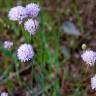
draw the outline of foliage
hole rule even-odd
[[[0,86],[0,90],[2,90],[2,86],[4,87],[3,90],[7,90],[9,94],[9,96],[15,96],[14,94],[18,95],[23,96],[22,94],[30,94],[27,96],[82,96],[91,96],[93,95],[89,95],[92,93],[90,88],[89,87],[89,82],[90,72],[85,72],[87,67],[81,66],[79,53],[81,49],[81,44],[83,43],[87,43],[93,37],[95,36],[91,35],[90,37],[90,31],[89,33],[83,32],[87,30],[88,30],[81,19],[82,16],[79,14],[81,6],[78,4],[79,0],[55,0],[57,1],[51,0],[0,0],[0,33],[1,31],[0,38]],[[31,2],[34,2],[39,3],[41,7],[41,11],[39,15],[39,19],[40,23],[38,32],[31,39],[28,33],[16,22],[13,22],[8,19],[7,14],[11,7],[22,4],[23,6]],[[32,44],[34,46],[35,54],[34,58],[30,61],[26,63],[21,63],[17,58],[15,54],[16,50],[19,45],[23,43],[23,42],[27,42]],[[6,50],[3,48],[3,44],[2,42],[6,40],[12,40],[14,43],[14,47],[10,50]],[[67,23],[73,22],[72,24],[68,24],[72,27],[68,30],[69,27],[67,25],[67,30],[69,34],[66,34],[63,29],[62,31],[62,25],[68,21]],[[73,35],[69,35],[70,31]],[[77,26],[76,28],[73,26]],[[74,18],[75,15],[75,20]],[[91,45],[90,43],[89,46]],[[28,95],[23,95],[26,96]]]

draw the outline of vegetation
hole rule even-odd
[[[86,68],[86,65],[81,62],[80,57],[81,51],[82,53],[82,47],[81,49],[82,44],[86,44],[88,48],[90,48],[94,50],[96,46],[95,27],[96,20],[95,13],[95,4],[96,4],[95,0],[40,0],[0,0],[0,33],[1,31],[0,38],[0,88],[0,92],[4,91],[8,91],[9,96],[95,96],[96,93],[91,89],[90,84],[90,78],[94,72],[93,73],[92,68]],[[32,2],[34,2],[39,4],[41,8],[40,15],[39,13],[38,19],[40,23],[39,28],[35,35],[30,38],[29,33],[25,31],[23,27],[16,22],[10,21],[8,17],[8,13],[10,9],[11,8],[16,5],[25,5]],[[24,63],[20,62],[15,54],[17,49],[20,44],[24,43],[24,42],[32,44],[34,48],[35,52],[35,54],[32,60],[28,62]],[[12,48],[13,49],[7,50],[3,48],[3,43],[5,40],[9,40],[13,41],[14,44]],[[64,26],[68,31],[65,32]]]

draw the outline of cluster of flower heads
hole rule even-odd
[[[20,62],[24,62],[29,60],[34,56],[34,52],[32,46],[29,44],[23,44],[18,48],[17,53],[18,59],[22,61]]]
[[[25,22],[24,26],[25,30],[29,32],[30,35],[34,35],[37,29],[39,24],[37,20],[30,19],[29,18],[27,22]]]
[[[4,41],[4,47],[5,49],[9,49],[13,46],[13,42],[9,41]]]
[[[1,91],[0,96],[8,96],[8,93],[6,92],[2,92]]]
[[[83,53],[81,56],[81,58],[82,58],[85,63],[86,61],[86,64],[90,65],[88,66],[93,66],[95,64],[96,58],[96,52],[95,52],[91,50],[87,50],[84,52]]]
[[[85,50],[81,56],[82,59],[85,63],[86,61],[86,64],[90,66],[94,66],[96,62],[96,52],[91,50],[86,50],[86,52]],[[96,75],[94,75],[91,79],[91,88],[96,90]]]
[[[24,25],[24,29],[29,32],[30,35],[34,35],[37,29],[38,29],[39,23],[37,19],[37,17],[39,13],[40,9],[39,5],[34,3],[31,3],[25,6],[26,7],[20,6],[16,6],[10,9],[8,16],[10,20],[14,21],[18,21],[20,25],[21,24]],[[23,43],[25,44],[21,44],[17,50],[17,56],[20,61],[23,62],[29,61],[34,56],[34,52],[33,48],[31,44]],[[8,49],[12,47],[13,46],[13,42],[9,41],[5,41],[4,44],[4,48]]]
[[[31,3],[25,6],[26,7],[20,6],[16,6],[10,9],[8,16],[10,20],[14,21],[18,21],[20,25],[21,24],[24,23],[24,26],[25,30],[29,32],[31,34],[29,35],[34,35],[34,34],[36,31],[38,27],[39,23],[37,19],[36,19],[40,11],[40,9],[39,5],[34,3]]]

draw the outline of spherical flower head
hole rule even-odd
[[[17,56],[20,61],[23,62],[30,61],[28,60],[32,59],[33,55],[34,57],[34,52],[32,46],[29,44],[25,44],[27,43],[23,44],[18,48],[17,52]]]
[[[33,17],[34,18],[38,16],[40,9],[39,5],[34,3],[31,3],[26,6],[27,14],[29,17]]]
[[[26,19],[27,15],[26,8],[25,8],[21,6],[17,6],[12,8],[11,9],[9,12],[8,16],[10,20],[15,21],[19,21],[20,25],[23,21],[25,17]]]
[[[4,92],[2,92],[0,96],[8,96],[8,93]]]
[[[87,50],[81,55],[81,59],[82,58],[84,62],[87,62],[85,63],[91,66],[93,66],[95,64],[96,58],[96,52],[95,52],[91,50]]]
[[[29,35],[34,35],[38,27],[39,23],[37,20],[29,19],[27,19],[29,20],[25,22],[24,25],[25,30],[29,32],[31,34]]]
[[[13,46],[13,42],[9,41],[4,41],[4,47],[5,49],[9,49]]]
[[[91,80],[91,86],[92,90],[95,89],[96,91],[96,75],[92,77]]]

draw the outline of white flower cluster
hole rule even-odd
[[[4,41],[4,47],[5,49],[9,49],[13,46],[13,42],[9,41]]]
[[[95,89],[96,91],[96,75],[92,77],[91,80],[91,87],[93,91]]]
[[[34,34],[36,31],[39,24],[39,20],[38,22],[36,19],[40,11],[40,9],[39,5],[34,3],[29,3],[31,4],[26,5],[26,7],[18,6],[11,8],[11,10],[9,12],[8,16],[10,20],[14,21],[18,21],[20,25],[21,24],[24,23],[24,27],[26,31],[27,30],[28,31],[30,35],[34,35]],[[29,19],[30,17],[32,19]],[[27,20],[28,18],[28,21],[25,20]]]
[[[40,10],[40,9],[39,5],[38,5],[34,3],[31,3],[27,5],[26,8],[27,14],[28,16],[33,18],[37,17]]]
[[[83,53],[81,56],[81,58],[82,58],[84,62],[87,62],[85,63],[91,66],[93,66],[95,64],[96,58],[96,52],[95,52],[91,50],[87,50],[84,52]]]
[[[22,61],[21,62],[29,61],[34,55],[34,52],[32,46],[29,44],[25,44],[27,43],[23,44],[18,48],[17,53],[18,59]]]
[[[82,58],[85,63],[86,61],[86,65],[87,64],[90,66],[94,66],[96,61],[96,52],[95,52],[91,50],[87,50],[84,52],[83,53],[81,56],[81,58]],[[92,77],[91,80],[91,86],[92,90],[95,89],[96,91],[96,75]]]
[[[8,93],[6,92],[2,92],[0,96],[8,96]]]
[[[20,25],[21,24],[24,25],[24,29],[29,32],[29,33],[31,36],[35,34],[36,30],[38,29],[39,23],[37,19],[37,17],[40,11],[40,9],[39,5],[34,3],[31,3],[29,4],[24,7],[20,6],[16,6],[12,8],[11,9],[9,12],[8,16],[10,20],[14,21],[18,21]],[[34,51],[32,46],[30,45],[32,44],[27,44],[25,43],[21,45],[20,46],[17,50],[17,56],[20,61],[23,62],[29,61],[34,55]],[[10,42],[5,42],[4,44],[4,48],[10,48],[13,44]]]
[[[21,6],[18,6],[11,8],[11,10],[10,10],[8,15],[9,19],[13,21],[17,21],[21,24],[26,17],[27,17],[27,13],[25,8]]]
[[[31,34],[29,35],[34,35],[37,29],[39,24],[37,20],[28,19],[27,23],[26,21],[24,25],[25,30],[29,32]]]

